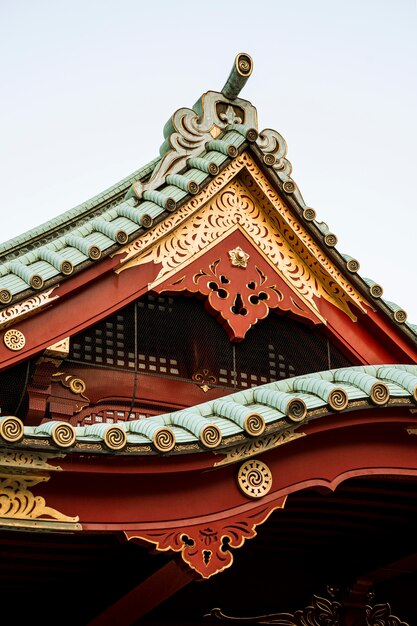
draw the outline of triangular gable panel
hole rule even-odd
[[[323,307],[323,300],[334,309],[333,316],[350,325],[372,308],[368,302],[326,255],[285,201],[273,187],[253,158],[247,153],[242,153],[194,199],[120,252],[124,256],[115,271],[120,274],[134,267],[156,267],[156,277],[148,285],[149,290],[158,293],[186,292],[207,298],[207,308],[220,317],[231,339],[239,342],[254,324],[268,315],[269,310],[290,314],[315,324],[327,324],[328,307]]]

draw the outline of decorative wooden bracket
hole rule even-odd
[[[273,511],[283,507],[285,503],[285,496],[272,503],[252,509],[245,514],[200,524],[160,529],[154,529],[135,531],[126,531],[127,539],[154,543],[158,551],[169,551],[180,552],[183,560],[204,578],[208,578],[224,570],[233,564],[233,555],[229,548],[240,548],[246,540],[256,536],[256,526],[264,523]]]

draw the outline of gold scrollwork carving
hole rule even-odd
[[[239,468],[238,477],[238,483],[242,492],[249,497],[254,499],[261,498],[269,492],[272,486],[272,473],[266,464],[256,459],[249,460],[251,461],[247,461]]]
[[[271,624],[286,626],[340,626],[340,619],[341,605],[338,601],[330,600],[317,596],[313,596],[312,604],[301,610],[296,611],[294,614],[284,613],[261,615],[252,618],[238,617],[232,617],[225,614],[218,608],[212,609],[210,613],[204,616],[214,622],[226,624],[231,623],[237,626],[247,624],[249,619],[251,624]]]
[[[56,287],[54,287],[40,294],[30,298],[21,303],[11,306],[0,312],[0,329],[6,327],[18,319],[20,320],[27,317],[59,297],[58,295],[50,296]],[[12,299],[9,300],[4,296],[0,303],[7,303]]]
[[[61,467],[50,464],[48,460],[52,458],[61,458],[65,455],[54,453],[55,454],[34,452],[1,449],[0,452],[0,471],[4,471],[8,469],[14,473],[17,471],[33,473],[40,471],[62,471]]]
[[[64,372],[57,372],[52,375],[52,378],[60,381],[63,386],[68,388],[75,394],[79,395],[89,403],[89,398],[83,394],[86,390],[86,384],[82,379],[66,373]]]
[[[62,455],[0,450],[0,526],[15,527],[28,527],[81,530],[78,516],[73,517],[65,515],[59,511],[47,505],[45,498],[32,494],[32,488],[42,482],[50,481],[50,471],[58,472],[63,470],[58,466],[53,466],[48,462],[50,458],[63,456]]]
[[[373,606],[366,606],[366,626],[410,626],[404,622],[399,618],[395,616],[391,613],[391,608],[389,604],[377,604]]]
[[[226,615],[218,608],[213,609],[203,617],[213,623],[242,625],[247,624],[255,624],[290,626],[339,626],[342,612],[342,604],[334,599],[329,599],[318,596],[313,596],[311,605],[292,614],[288,613],[277,613],[255,616],[251,618],[243,617],[234,617]],[[389,604],[377,604],[372,607],[366,605],[360,623],[366,626],[410,626],[399,618],[393,615]]]
[[[49,475],[39,476],[10,475],[10,476],[0,474],[0,525],[14,525],[7,522],[18,521],[37,521],[40,526],[46,522],[51,521],[70,524],[72,529],[81,528],[77,523],[79,520],[78,516],[74,517],[66,516],[55,509],[47,506],[45,499],[40,496],[36,496],[29,490],[35,485],[49,480]]]
[[[258,440],[244,443],[234,447],[228,451],[223,459],[215,463],[215,466],[225,465],[238,462],[242,460],[262,453],[266,451],[290,442],[301,437],[305,437],[305,433],[297,433],[292,429],[287,429],[287,430],[274,434],[270,435]]]
[[[211,385],[215,385],[217,382],[217,377],[208,370],[204,368],[202,371],[195,372],[192,376],[192,380],[198,384],[205,393],[211,389]]]

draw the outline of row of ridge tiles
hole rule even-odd
[[[217,447],[221,440],[213,446],[201,436],[205,428],[213,425],[221,432],[221,439],[238,434],[257,434],[248,432],[247,421],[254,414],[260,416],[265,424],[276,423],[277,429],[288,427],[288,422],[300,422],[307,418],[309,411],[328,406],[329,411],[343,411],[354,401],[363,400],[382,406],[390,400],[405,398],[417,402],[417,365],[374,365],[343,368],[304,375],[267,384],[234,393],[221,399],[209,401],[180,411],[115,424],[126,433],[126,444],[144,444],[155,443],[154,436],[161,428],[170,430],[177,444],[199,442],[206,447]],[[101,423],[75,427],[76,442],[102,442],[109,428],[114,428],[114,424]],[[50,436],[54,426],[63,422],[51,421],[35,427],[24,426],[24,435],[31,437],[41,437]],[[291,407],[295,401],[299,402],[293,413]],[[304,403],[305,411],[298,410]]]

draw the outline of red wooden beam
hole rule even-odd
[[[173,559],[137,586],[91,621],[88,626],[130,626],[147,613],[188,584],[199,577],[196,573],[177,559]]]

